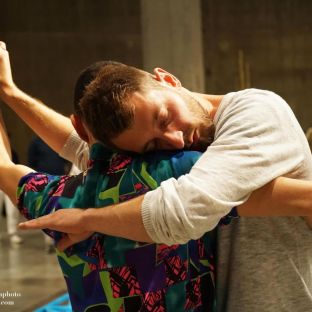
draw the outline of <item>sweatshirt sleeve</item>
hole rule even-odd
[[[219,108],[214,120],[216,127],[215,139],[213,143],[195,164],[189,174],[185,174],[177,179],[172,178],[161,183],[160,187],[146,194],[142,206],[141,212],[144,225],[151,238],[156,242],[168,244],[184,243],[191,239],[196,239],[215,227],[223,216],[229,213],[231,209],[245,202],[253,191],[261,187],[275,178],[296,171],[303,159],[303,152],[299,142],[297,133],[299,125],[285,101],[272,92],[252,89],[226,95]]]
[[[87,164],[89,157],[89,148],[88,144],[81,139],[78,135],[76,131],[73,131],[68,138],[65,144],[61,150],[59,154],[60,156],[74,164],[77,168],[83,171],[87,169]]]

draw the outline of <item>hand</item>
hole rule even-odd
[[[44,229],[56,230],[67,234],[61,239],[57,245],[57,249],[63,250],[74,244],[84,240],[88,238],[92,233],[85,228],[84,211],[86,210],[74,208],[68,209],[62,209],[48,215],[24,222],[19,224],[19,228],[23,230]]]
[[[0,94],[2,94],[5,89],[13,88],[14,84],[11,69],[9,55],[8,51],[6,49],[6,44],[2,41],[0,41]]]

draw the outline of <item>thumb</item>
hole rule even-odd
[[[56,247],[61,251],[63,251],[74,244],[75,244],[75,242],[71,240],[69,236],[68,235],[64,235],[66,236],[63,236],[59,242],[57,243]]]
[[[72,233],[64,235],[61,239],[57,244],[57,248],[61,251],[63,251],[67,248],[73,245],[85,240],[93,234],[92,232],[82,232],[84,233],[74,234]]]

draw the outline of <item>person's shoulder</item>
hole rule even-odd
[[[187,159],[198,158],[202,153],[197,151],[181,150],[172,151],[168,150],[159,150],[161,151],[156,151],[147,153],[141,156],[141,161],[144,161],[153,163],[159,161],[167,161],[169,162],[173,160],[179,161],[178,160],[182,161]]]
[[[234,134],[241,134],[262,129],[265,126],[269,132],[269,129],[278,129],[280,123],[284,117],[290,115],[290,109],[288,104],[277,94],[271,91],[259,89],[246,89],[240,91],[228,93],[224,97],[222,102],[219,107],[214,119],[214,123],[216,128],[215,139],[223,135],[231,136],[232,139]]]
[[[282,99],[278,94],[273,91],[262,89],[253,88],[249,88],[249,89],[240,90],[235,92],[231,92],[225,95],[225,98],[228,98],[228,101],[234,104],[238,102],[246,100],[246,99],[253,102],[258,100],[256,99],[263,99],[263,98],[276,100],[278,97],[278,99]]]
[[[147,164],[148,167],[151,172],[157,171],[159,175],[160,173],[166,175],[177,178],[178,177],[189,172],[194,164],[200,157],[203,153],[196,151],[190,151],[181,150],[177,151],[160,151],[149,153],[144,156],[144,160]]]
[[[227,93],[226,95],[230,94],[236,96],[254,95],[270,95],[274,94],[276,95],[277,93],[271,90],[256,88],[246,88],[248,89],[243,89]]]
[[[259,111],[274,109],[274,110],[279,107],[284,107],[289,105],[286,102],[281,96],[276,93],[272,91],[252,88],[253,89],[246,89],[235,92],[232,92],[225,95],[221,104],[218,111],[218,117],[225,112],[228,114],[231,112],[233,113],[243,111],[250,109],[254,112]]]

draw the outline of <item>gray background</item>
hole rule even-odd
[[[81,69],[94,61],[106,59],[117,60],[149,70],[157,66],[162,66],[177,75],[185,86],[198,91],[220,94],[248,87],[263,88],[273,90],[285,98],[293,109],[304,130],[312,124],[311,88],[312,72],[312,1],[307,0],[293,1],[252,0],[240,1],[218,0],[72,0],[0,0],[0,39],[6,42],[10,55],[15,82],[23,90],[57,110],[67,115],[72,112],[72,98],[74,82]],[[8,109],[2,104],[12,143],[24,163],[26,157],[26,150],[33,133]]]

